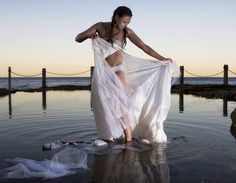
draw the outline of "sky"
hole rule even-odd
[[[129,27],[148,45],[165,57],[169,57],[176,61],[179,66],[184,66],[186,70],[195,74],[204,76],[214,74],[223,70],[223,65],[228,64],[230,70],[236,72],[236,0],[154,0],[144,1],[138,0],[134,1],[102,0],[103,1],[80,0],[0,0],[0,77],[7,77],[7,70],[10,65],[13,72],[25,75],[33,75],[41,73],[42,68],[46,68],[50,72],[65,74],[72,74],[89,70],[94,63],[90,39],[80,43],[75,42],[76,35],[98,22],[109,22],[114,10],[119,6],[123,5],[128,7],[133,11],[133,16]],[[128,41],[125,52],[132,55],[143,58],[154,59]],[[79,76],[89,76],[89,72]],[[235,76],[230,73],[229,76]]]

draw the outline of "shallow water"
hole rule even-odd
[[[164,125],[168,140],[167,145],[155,145],[143,151],[137,151],[138,142],[134,141],[133,144],[128,144],[126,150],[122,149],[114,153],[109,153],[102,155],[89,153],[88,162],[89,170],[78,169],[76,174],[50,180],[34,179],[8,179],[0,178],[0,182],[131,182],[230,182],[235,182],[236,174],[236,147],[235,132],[229,130],[232,122],[230,116],[236,106],[236,102],[228,102],[221,99],[208,99],[196,97],[189,95],[184,95],[184,106],[180,108],[179,101],[180,96],[176,94],[172,96],[172,105],[167,119]],[[78,139],[83,140],[97,137],[93,115],[90,106],[90,91],[73,91],[73,92],[53,91],[44,93],[37,92],[33,93],[18,92],[15,94],[0,98],[0,173],[4,172],[4,168],[9,167],[9,164],[4,160],[19,157],[37,160],[50,159],[59,149],[48,151],[42,151],[42,145],[48,142],[60,139]],[[76,147],[80,149],[81,145]],[[123,146],[122,142],[118,142]]]

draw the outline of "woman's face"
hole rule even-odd
[[[129,16],[121,16],[123,17],[116,16],[117,25],[116,26],[117,29],[122,30],[127,27],[127,26],[130,22],[131,21],[131,17]]]

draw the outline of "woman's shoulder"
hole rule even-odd
[[[102,24],[106,26],[111,24],[111,22],[101,22]]]
[[[98,32],[99,32],[100,37],[107,37],[109,30],[110,26],[110,22],[99,22],[100,25],[99,26]]]
[[[134,32],[131,28],[127,27],[126,28],[128,35],[133,34],[131,33],[135,33]]]
[[[108,22],[98,22],[93,25],[94,26],[98,29],[103,29],[109,26],[110,23]]]
[[[108,27],[109,25],[110,27],[110,22],[98,22],[95,24],[99,25],[100,28],[104,28],[103,29]]]
[[[105,30],[106,32],[110,29],[111,25],[111,22],[101,22],[101,29]]]

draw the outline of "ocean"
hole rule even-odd
[[[47,79],[47,86],[51,86],[66,85],[81,85],[81,86],[90,84],[90,77],[50,77],[48,78]],[[41,77],[27,78],[20,77],[18,78],[12,78],[12,89],[31,89],[40,88],[42,85],[42,79]],[[185,77],[184,79],[184,83],[187,84],[194,84],[198,85],[205,84],[223,84],[223,78],[221,77]],[[8,88],[8,78],[0,78],[0,88]],[[229,85],[236,85],[236,79],[235,77],[233,78],[229,78]]]

